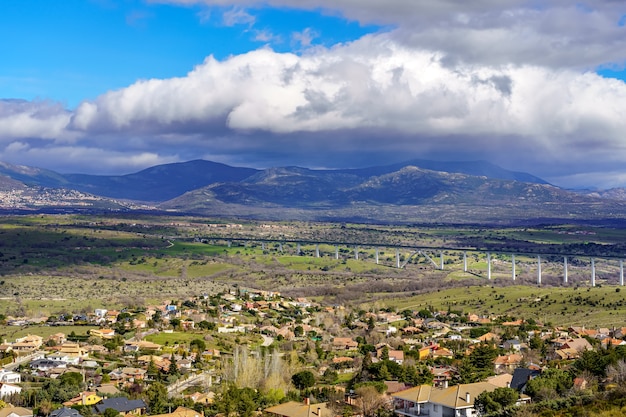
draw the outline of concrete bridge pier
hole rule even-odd
[[[279,250],[282,254],[283,252],[283,247],[282,243],[283,242],[279,243]]]
[[[337,245],[335,247],[335,259],[338,260],[339,258],[339,249]]]
[[[516,279],[516,267],[515,258],[515,254],[513,254],[511,255],[512,269],[512,280],[515,281]]]
[[[265,242],[262,242],[262,250],[265,251]]]
[[[378,266],[379,263],[379,248],[376,248],[375,251],[375,261]]]
[[[464,251],[463,254],[463,271],[466,272],[468,271],[467,262],[467,252]]]
[[[357,246],[354,247],[354,252],[355,260],[359,260],[359,247]]]
[[[320,256],[319,244],[316,244],[315,250],[315,254],[316,258],[319,258]]]
[[[443,251],[440,251],[440,269],[443,270],[444,270],[444,256]]]
[[[541,257],[539,254],[537,257],[537,263],[538,267],[537,272],[537,284],[540,285],[541,285],[542,281],[541,262]]]
[[[624,267],[623,260],[621,260],[619,261],[620,267],[620,272],[619,285],[622,286],[624,285]]]
[[[564,270],[563,281],[566,285],[568,282],[568,257],[566,256],[564,256]]]
[[[398,249],[396,249],[396,268],[400,269],[400,253]]]
[[[487,276],[488,280],[491,280],[491,253],[488,252],[487,255]]]
[[[228,240],[230,241],[227,241],[227,245],[229,249],[232,245],[232,241]]]
[[[591,286],[594,287],[595,287],[596,279],[595,260],[594,258],[591,258]]]
[[[301,245],[299,242],[297,245],[297,255],[301,255]]]

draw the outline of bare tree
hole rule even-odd
[[[357,407],[363,416],[364,417],[372,417],[376,416],[379,410],[389,406],[388,402],[376,388],[372,386],[365,386],[359,388],[355,391],[358,397],[356,403]]]
[[[624,386],[626,383],[626,361],[622,359],[615,364],[607,366],[607,375],[608,379],[619,386]]]

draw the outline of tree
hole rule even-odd
[[[103,413],[103,417],[117,417],[121,414],[116,410],[114,409],[109,407],[108,409],[107,407]]]
[[[493,413],[499,413],[506,408],[515,405],[520,396],[515,389],[502,387],[490,392],[486,391],[478,395],[475,400],[475,407],[479,414],[483,415]]]
[[[199,323],[198,324],[199,327],[204,330],[216,330],[217,326],[216,323],[211,322],[204,320]]]
[[[526,385],[526,393],[531,396],[534,400],[538,400],[553,399],[558,397],[563,394],[573,386],[573,378],[569,373],[560,369],[550,368],[543,372],[540,376],[530,380]]]
[[[381,361],[385,361],[389,360],[389,348],[386,346],[385,345],[382,349],[380,357]]]
[[[458,375],[457,379],[459,384],[465,384],[479,382],[480,380],[480,376],[476,368],[467,357],[463,359],[458,367]]]
[[[238,388],[233,384],[229,384],[223,387],[222,391],[218,395],[214,404],[216,409],[217,413],[222,414],[227,417],[235,414],[239,417],[251,417],[261,405],[261,397],[255,389],[249,388]]]
[[[315,383],[315,379],[314,374],[310,371],[306,370],[297,373],[292,376],[292,382],[297,389],[301,390],[312,387]]]
[[[613,365],[609,365],[606,372],[608,377],[610,381],[621,386],[626,386],[626,361],[622,360],[617,361],[617,363]]]
[[[391,378],[391,374],[384,360],[378,371],[378,379],[383,380],[383,381],[388,380]]]
[[[171,355],[169,370],[168,368],[168,374],[171,375],[178,375],[179,373],[177,363],[174,354]]]
[[[67,372],[58,377],[58,378],[62,385],[66,385],[80,389],[82,385],[83,381],[83,374],[76,372]]]
[[[333,384],[337,381],[338,377],[338,372],[330,368],[327,368],[324,373],[323,376],[324,382],[328,383],[329,384]]]
[[[402,382],[408,383],[413,386],[416,386],[424,384],[430,384],[433,382],[434,376],[428,367],[424,366],[419,366],[419,369],[417,366],[408,364],[403,364],[401,377],[398,379]]]
[[[433,317],[431,312],[427,309],[423,309],[418,311],[418,316],[421,318],[431,318]]]
[[[199,339],[195,339],[190,342],[190,348],[193,350],[195,348],[197,352],[202,352],[206,350],[206,344],[203,340]]]
[[[167,398],[168,398],[166,386],[159,382],[153,382],[150,386],[145,392],[146,399],[150,409],[150,414],[162,414],[166,412],[168,408]]]
[[[147,375],[152,378],[157,380],[160,375],[159,370],[151,356],[151,358],[147,368]]]
[[[51,401],[47,399],[40,402],[38,408],[38,415],[49,415],[53,410],[53,405]]]
[[[359,410],[364,417],[373,417],[377,415],[381,409],[385,408],[386,401],[380,392],[373,386],[363,386],[356,389],[357,398],[356,403]]]

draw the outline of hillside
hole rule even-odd
[[[508,171],[484,161],[446,163],[414,160],[407,163],[358,169],[318,170],[299,167],[274,167],[262,170],[230,166],[209,161],[196,160],[182,163],[160,165],[131,174],[119,176],[103,176],[79,174],[61,174],[36,168],[1,164],[2,186],[8,191],[28,186],[31,193],[37,193],[37,188],[73,190],[111,200],[115,206],[119,200],[133,201],[137,207],[150,207],[168,211],[208,216],[225,216],[280,220],[324,220],[378,223],[409,223],[432,222],[455,223],[511,223],[597,220],[625,218],[626,200],[601,198],[599,194],[587,195],[562,189],[530,174]],[[55,201],[56,206],[62,206],[64,201]],[[68,193],[58,193],[61,199]]]

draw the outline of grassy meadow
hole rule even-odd
[[[626,316],[621,299],[626,293],[618,287],[619,265],[615,255],[622,253],[626,231],[599,227],[568,225],[533,228],[427,227],[338,224],[238,222],[237,227],[217,227],[210,219],[151,217],[129,218],[44,215],[0,218],[0,314],[39,317],[69,312],[89,312],[96,308],[118,308],[154,303],[222,290],[235,285],[282,291],[285,295],[309,297],[321,303],[420,309],[429,306],[438,309],[452,308],[480,314],[505,314],[559,324],[626,325]],[[563,284],[563,256],[553,255],[541,257],[542,285],[537,287],[537,256],[521,254],[542,250],[551,253],[584,253],[569,259],[569,284]],[[316,257],[315,241],[354,242],[338,246],[339,259],[335,259],[335,244],[319,244],[320,257]],[[590,264],[592,255],[596,260],[596,287],[590,288]],[[435,250],[427,247],[466,248],[468,271],[463,271],[463,249]],[[516,281],[512,280],[510,252],[516,249]],[[399,252],[402,269],[396,268],[396,249],[385,245],[406,245]],[[487,249],[491,252],[491,280],[487,279]],[[227,245],[228,238],[259,238],[246,242],[233,240]],[[301,239],[301,254],[297,253],[296,241]],[[375,262],[376,247],[379,252],[379,264]],[[438,269],[443,255],[444,270]],[[291,240],[280,247],[280,240]],[[356,260],[355,245],[360,252]]]

